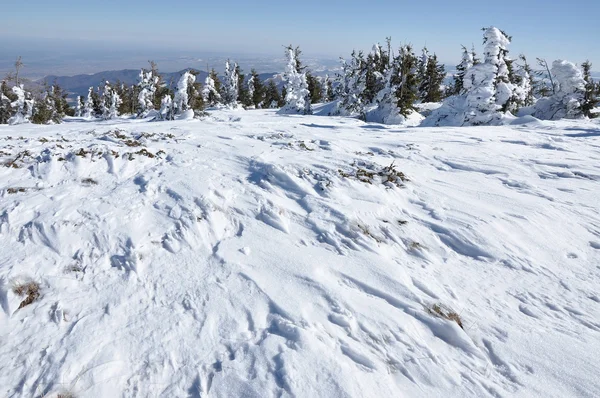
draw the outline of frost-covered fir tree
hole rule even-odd
[[[85,102],[82,116],[87,119],[97,116],[95,115],[94,106],[93,91],[93,87],[89,87],[88,94]]]
[[[433,103],[441,101],[443,95],[442,90],[442,86],[445,76],[445,70],[444,66],[438,62],[437,55],[433,54],[434,55],[428,55],[428,60],[427,60],[424,74],[420,77],[419,92],[419,99],[425,103]]]
[[[83,98],[81,96],[77,96],[76,101],[75,116],[77,117],[81,117],[83,116],[84,108]]]
[[[166,95],[162,98],[161,103],[161,107],[159,111],[159,115],[160,119],[165,120],[173,120],[174,118],[174,110],[173,101],[171,95]]]
[[[456,67],[457,71],[453,78],[453,82],[448,91],[446,96],[456,95],[460,95],[464,94],[464,78],[467,71],[474,65],[473,52],[468,50],[465,46],[462,46],[462,56],[461,61]]]
[[[532,71],[524,55],[520,55],[519,58],[521,62],[517,67],[513,74],[513,83],[514,85],[512,103],[518,108],[529,106],[533,105],[534,101],[532,78],[531,75]]]
[[[204,85],[202,89],[202,96],[204,103],[208,106],[215,106],[222,103],[222,100],[220,92],[220,86],[217,74],[213,69],[210,74],[206,77]]]
[[[385,86],[378,94],[376,99],[377,107],[366,114],[366,120],[369,121],[387,124],[401,124],[405,122],[407,117],[411,115],[415,112],[414,104],[418,97],[418,74],[417,76],[418,60],[409,44],[400,48],[398,56],[393,59],[392,64],[386,73],[386,82]]]
[[[188,71],[183,74],[180,78],[177,84],[177,88],[175,94],[173,102],[176,115],[177,114],[181,114],[190,109],[191,109],[191,100],[193,99],[194,85],[196,78],[196,76]]]
[[[12,116],[9,118],[8,123],[13,125],[16,124],[29,123],[32,116],[33,109],[34,105],[34,101],[31,96],[31,94],[25,91],[23,85],[22,85],[12,87],[12,92],[15,98],[11,105],[13,112]]]
[[[423,102],[423,100],[427,94],[427,80],[426,76],[428,63],[429,59],[429,52],[426,46],[422,50],[421,55],[417,63],[417,72],[419,83],[419,99]]]
[[[295,50],[291,45],[286,48],[287,64],[284,76],[284,82],[286,90],[285,105],[281,108],[280,112],[284,114],[311,114],[312,110],[306,75],[301,69],[301,65],[297,57],[298,49]]]
[[[154,75],[153,70],[147,71],[143,69],[139,73],[138,88],[139,93],[138,96],[138,115],[142,117],[146,116],[150,111],[154,110],[154,99],[159,81],[159,77]]]
[[[366,61],[361,51],[357,53],[353,51],[349,62],[341,58],[342,70],[338,75],[337,80],[338,82],[336,96],[338,99],[336,107],[332,114],[346,116],[358,116],[364,119],[366,104],[364,100],[364,94],[366,90],[366,74],[364,73]],[[376,96],[377,92],[373,94]]]
[[[12,108],[12,102],[11,98],[14,94],[8,88],[6,81],[1,81],[0,84],[0,124],[7,124],[9,120],[12,116],[13,111]]]
[[[239,93],[239,80],[237,70],[237,64],[231,65],[229,60],[227,60],[225,66],[225,70],[223,83],[222,88],[222,98],[224,105],[231,107],[236,107],[238,99]]]
[[[252,69],[250,77],[248,81],[248,89],[249,95],[255,108],[262,108],[264,104],[263,103],[265,99],[265,93],[266,89],[264,85],[261,81],[259,74],[256,70]]]
[[[570,62],[562,60],[558,60],[553,62],[550,72],[554,83],[555,91],[552,96],[540,99],[536,102],[534,116],[539,119],[554,120],[565,118],[570,119],[574,119],[584,117],[582,106],[585,100],[585,93],[586,83],[582,71],[574,64]]]
[[[582,106],[582,111],[585,116],[591,118],[595,118],[599,116],[599,114],[592,111],[597,107],[599,102],[596,91],[596,86],[591,76],[591,69],[592,65],[589,60],[584,62],[581,66],[583,74],[583,77],[586,83],[585,88],[585,92],[583,101]]]
[[[464,86],[466,94],[465,110],[463,124],[467,125],[496,124],[502,117],[502,113],[511,110],[514,87],[510,81],[507,63],[508,46],[510,42],[510,38],[497,28],[491,27],[484,30],[484,62],[473,66],[466,72]]]
[[[110,86],[109,82],[106,82],[104,86],[101,98],[101,105],[102,119],[107,120],[117,118],[119,114],[118,109],[122,102],[119,96],[115,90]]]

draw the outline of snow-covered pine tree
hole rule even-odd
[[[89,87],[88,93],[84,106],[83,114],[82,115],[83,117],[88,119],[97,116],[95,115],[94,106],[93,91],[93,87]]]
[[[513,82],[514,86],[512,102],[519,108],[526,106],[530,106],[534,104],[533,88],[531,76],[532,71],[525,56],[522,53],[519,57],[521,64],[518,64],[516,69],[513,73]]]
[[[491,27],[484,30],[484,63],[475,65],[467,71],[464,81],[464,87],[466,91],[465,113],[463,124],[468,125],[494,124],[501,119],[503,113],[513,108],[514,104],[512,103],[514,86],[510,81],[507,63],[508,45],[511,39],[496,27]]]
[[[580,66],[582,67],[583,77],[586,83],[585,86],[585,92],[583,101],[582,106],[582,111],[585,116],[591,118],[595,118],[599,116],[599,114],[592,111],[597,107],[599,101],[596,92],[596,87],[594,82],[591,76],[591,70],[592,64],[587,60]]]
[[[474,61],[473,56],[474,51],[470,51],[464,46],[462,46],[462,56],[461,61],[456,67],[457,71],[453,78],[453,82],[450,88],[447,93],[447,96],[456,95],[460,95],[464,94],[464,78],[468,69],[469,69],[474,65]]]
[[[237,64],[231,65],[229,60],[227,60],[225,65],[225,69],[224,78],[222,89],[222,95],[221,95],[224,105],[231,107],[236,107],[238,99],[239,93],[239,81],[237,71]]]
[[[13,125],[16,124],[29,123],[32,116],[34,105],[34,101],[30,93],[25,91],[23,85],[20,85],[12,87],[12,91],[15,99],[11,105],[13,112],[12,116],[9,118],[8,123]]]
[[[138,116],[144,117],[151,111],[155,109],[154,104],[154,99],[159,81],[159,77],[154,75],[153,69],[149,71],[142,69],[139,74],[138,87],[139,92],[138,97]]]
[[[173,120],[174,118],[174,110],[173,101],[171,95],[166,95],[162,98],[161,103],[161,107],[159,111],[159,115],[162,120]]]
[[[261,81],[258,72],[254,69],[251,70],[251,75],[248,82],[248,87],[249,95],[255,108],[259,108],[263,107],[263,102],[265,99],[265,86]]]
[[[9,90],[6,81],[0,81],[0,124],[7,124],[13,113],[12,104],[13,100],[16,99],[13,94],[11,90]]]
[[[332,114],[351,116],[357,115],[364,120],[366,104],[364,100],[366,89],[366,61],[362,52],[357,53],[353,51],[349,62],[341,58],[342,70],[337,77],[338,82],[336,96],[338,99],[337,109]],[[373,100],[378,92],[373,93]],[[385,77],[383,80],[385,86]]]
[[[274,81],[270,79],[265,89],[264,104],[263,108],[268,108],[272,109],[280,107],[282,100],[281,95]]]
[[[319,78],[313,75],[309,71],[306,74],[307,83],[307,87],[309,91],[311,104],[320,103],[322,99],[322,92],[323,88]]]
[[[367,106],[374,102],[378,94],[384,87],[386,83],[385,79],[385,75],[390,63],[390,56],[382,46],[378,43],[373,46],[371,51],[367,56],[365,62],[359,62],[363,69],[356,72],[361,81],[364,75],[364,90],[360,94],[361,102]]]
[[[301,65],[297,57],[299,53],[299,48],[294,49],[291,45],[286,48],[287,64],[284,76],[285,87],[286,89],[285,104],[279,112],[286,114],[311,114],[312,112],[309,90],[305,73],[301,71]]]
[[[78,117],[82,117],[83,115],[84,109],[84,105],[83,100],[81,96],[77,96],[76,101],[75,116]]]
[[[398,101],[397,105],[402,116],[406,117],[416,110],[415,109],[414,105],[418,98],[418,93],[417,58],[410,45],[405,45],[400,48],[399,55],[397,61],[399,68],[401,82],[397,85],[396,94]]]
[[[419,86],[419,93],[421,101],[425,103],[431,103],[440,102],[443,96],[442,89],[442,85],[445,78],[445,70],[444,66],[438,62],[437,55],[433,54],[428,57],[426,69]]]
[[[238,102],[240,103],[245,107],[249,107],[253,105],[251,96],[249,95],[248,86],[245,76],[240,66],[236,64],[236,73],[238,80]]]
[[[536,102],[534,116],[540,119],[555,120],[564,118],[573,119],[584,117],[582,106],[585,100],[585,94],[586,82],[580,69],[574,64],[570,62],[562,60],[558,60],[553,62],[550,72],[555,90],[552,96],[540,99]]]
[[[121,104],[121,100],[119,96],[115,90],[111,86],[107,80],[103,88],[101,99],[101,109],[102,119],[107,120],[117,118],[119,114],[118,111],[119,107]]]
[[[175,114],[179,115],[188,110],[191,109],[191,102],[195,96],[194,93],[194,85],[196,78],[196,76],[188,71],[187,71],[179,79],[173,101],[174,105]],[[163,104],[161,100],[161,109]]]
[[[221,103],[222,99],[220,93],[220,82],[216,73],[214,69],[213,69],[210,74],[206,77],[204,85],[202,89],[202,96],[204,103],[208,106],[215,106]]]
[[[426,76],[429,58],[429,52],[427,48],[428,47],[424,47],[420,56],[417,63],[417,76],[419,83],[418,92],[418,96],[421,101],[425,103],[424,99],[427,95],[429,88],[429,82]]]

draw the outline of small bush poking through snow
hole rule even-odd
[[[427,312],[432,315],[446,319],[455,322],[463,329],[464,329],[462,321],[460,315],[451,309],[447,307],[440,304],[434,304],[431,308],[427,308]]]
[[[24,282],[20,282],[14,284],[12,289],[14,294],[21,297],[26,297],[20,304],[18,308],[19,309],[31,304],[35,301],[40,297],[40,286],[38,282],[32,281],[28,281]]]
[[[397,187],[399,188],[404,186],[404,182],[410,181],[403,172],[397,170],[393,162],[388,166],[381,168],[378,164],[362,161],[358,161],[351,165],[354,169],[349,172],[346,172],[340,169],[338,172],[342,177],[354,179],[369,184],[379,183],[384,185],[388,188]]]

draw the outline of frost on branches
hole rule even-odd
[[[515,95],[515,86],[510,80],[508,65],[509,60],[507,48],[511,41],[503,32],[493,26],[484,31],[484,62],[473,65],[466,70],[462,83],[462,92],[445,100],[442,106],[433,112],[424,122],[424,126],[460,126],[489,125],[500,124],[509,111],[517,111],[514,101]],[[467,67],[472,60],[468,57],[463,56],[463,67]]]
[[[222,89],[223,91],[222,97],[223,103],[227,106],[236,108],[239,94],[239,80],[238,75],[236,69],[238,64],[234,64],[232,68],[228,59],[225,65],[225,71],[223,85]]]
[[[102,118],[105,120],[115,119],[119,116],[118,109],[122,102],[120,97],[114,89],[106,81],[104,88],[101,101]]]
[[[147,115],[150,111],[154,110],[154,106],[153,102],[155,93],[157,88],[157,85],[159,81],[159,77],[154,75],[152,71],[146,71],[142,69],[140,72],[138,86],[140,91],[138,97],[139,115],[143,117]]]
[[[95,117],[93,98],[93,87],[89,87],[88,94],[85,102],[82,116],[87,119],[91,119],[91,118]]]
[[[188,71],[183,74],[179,80],[177,84],[177,90],[174,97],[174,108],[176,114],[181,114],[191,108],[190,105],[189,90],[192,89],[197,77]]]
[[[204,85],[202,89],[202,96],[204,103],[208,106],[213,106],[218,105],[221,101],[221,96],[216,87],[215,81],[211,75],[206,77]]]
[[[12,89],[13,94],[16,96],[16,100],[12,102],[11,106],[15,113],[9,118],[8,123],[12,125],[25,123],[29,123],[32,116],[33,109],[34,105],[34,101],[31,97],[30,94],[25,91],[22,85],[18,86],[14,86]]]
[[[540,119],[555,120],[563,118],[574,119],[583,117],[582,104],[584,100],[586,83],[581,70],[574,64],[570,62],[562,60],[558,60],[553,62],[551,73],[557,89],[553,95],[547,98],[540,99],[536,104],[533,116]]]
[[[287,62],[286,70],[283,77],[284,79],[286,91],[285,104],[278,113],[285,114],[312,114],[310,95],[306,78],[306,74],[298,70],[298,61],[296,57],[296,53],[290,45],[286,50]]]

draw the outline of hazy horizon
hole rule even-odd
[[[12,70],[15,58],[21,54],[25,63],[24,75],[31,76],[88,74],[103,71],[145,67],[149,59],[155,60],[163,72],[190,67],[205,69],[207,58],[255,61],[257,65],[283,64],[283,46],[289,44],[300,46],[306,58],[335,62],[341,57],[348,57],[353,49],[368,51],[375,42],[384,43],[387,36],[391,36],[394,49],[405,43],[411,43],[417,52],[426,45],[444,64],[455,65],[461,57],[461,45],[475,46],[477,53],[483,52],[481,27],[495,25],[514,37],[509,49],[513,59],[523,52],[534,65],[536,56],[549,60],[564,59],[580,64],[588,58],[596,70],[600,70],[600,26],[595,20],[600,12],[600,4],[590,0],[580,0],[566,8],[561,4],[534,0],[527,2],[506,0],[501,11],[497,5],[475,0],[467,0],[459,4],[435,0],[422,4],[386,1],[364,2],[349,0],[343,6],[308,0],[300,6],[264,0],[250,7],[240,0],[199,6],[189,0],[180,1],[170,14],[160,11],[165,7],[156,0],[133,0],[124,4],[113,0],[89,4],[71,0],[58,0],[50,4],[42,0],[30,0],[27,9],[16,3],[5,4],[2,11],[3,23],[0,27],[0,74]],[[255,66],[248,62],[245,69]]]

